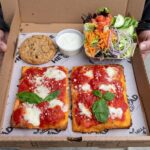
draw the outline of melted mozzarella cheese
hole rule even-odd
[[[63,107],[64,103],[61,101],[57,99],[55,99],[49,102],[49,107],[51,108],[55,108],[53,107],[58,106]]]
[[[116,69],[113,67],[110,67],[106,68],[106,71],[110,79],[112,79],[117,73]]]
[[[89,84],[88,83],[84,83],[86,84],[82,85],[82,87],[81,87],[83,91],[87,92],[85,91],[91,91],[91,88]]]
[[[44,74],[45,77],[52,79],[53,77],[56,81],[60,80],[64,80],[62,79],[66,78],[66,74],[62,71],[56,68],[48,68],[46,72]]]
[[[89,109],[85,107],[83,103],[78,103],[78,104],[80,111],[80,115],[84,115],[90,118],[91,118],[92,114]]]
[[[68,105],[66,104],[65,106],[63,102],[57,99],[55,99],[49,102],[49,108],[54,108],[56,106],[60,106],[60,107],[63,112],[67,112],[68,110]]]
[[[34,93],[38,95],[40,97],[44,99],[47,95],[48,97],[49,92],[50,92],[48,88],[42,85],[39,86],[34,89]]]
[[[43,81],[43,77],[37,76],[34,78],[36,86],[41,85]]]
[[[93,78],[94,74],[93,76],[93,72],[94,71],[90,70],[85,73],[83,74],[86,76],[90,78]]]
[[[69,107],[68,107],[67,103],[66,105],[63,105],[62,110],[63,112],[67,112]]]
[[[25,107],[26,114],[25,112],[24,117],[24,118],[27,122],[28,120],[28,123],[30,123],[35,126],[39,126],[40,124],[40,116],[41,112],[40,109],[33,105],[29,104],[28,105],[24,105]]]
[[[108,84],[101,84],[99,87],[100,90],[108,91],[112,92],[111,91],[115,92],[116,91],[116,87],[112,84],[106,85]]]
[[[109,106],[109,112],[111,119],[115,119],[116,118],[121,119],[123,114],[123,110],[119,107],[120,108],[116,108]]]

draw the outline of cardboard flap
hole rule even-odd
[[[82,14],[86,14],[89,12],[96,12],[94,11],[98,8],[104,7],[108,7],[110,8],[113,15],[120,13],[121,13],[124,15],[125,15],[128,2],[128,0],[112,0],[114,1],[106,0],[41,0],[26,0],[28,1],[22,0],[18,0],[19,4],[20,11],[21,17],[22,22],[42,23],[70,23],[68,22],[75,23],[79,23],[83,20],[81,20],[81,16]]]
[[[140,20],[142,15],[145,2],[145,0],[137,0],[139,1],[132,0],[128,0],[128,3],[126,13],[127,16],[132,16],[138,20]]]
[[[45,0],[17,0],[19,3],[19,7],[20,13],[17,11],[12,23],[8,41],[8,49],[4,57],[0,79],[0,98],[1,96],[0,105],[1,110],[0,115],[0,127],[2,127],[4,118],[4,113],[6,109],[6,104],[8,104],[7,98],[9,91],[10,84],[11,78],[15,51],[19,32],[57,32],[62,29],[67,28],[74,28],[78,29],[82,31],[81,16],[83,13],[94,12],[96,8],[103,7],[110,7],[114,15],[120,13],[124,15],[129,14],[134,16],[138,18],[141,14],[144,0],[139,0],[136,5],[132,2],[136,0],[84,0]],[[4,148],[7,144],[7,147],[40,148],[47,147],[60,147],[64,146],[87,147],[95,146],[100,147],[116,147],[139,146],[150,146],[150,135],[139,136],[138,134],[134,136],[117,136],[114,133],[113,136],[104,137],[103,134],[101,137],[88,135],[83,137],[80,136],[76,138],[71,136],[58,136],[49,134],[46,136],[42,134],[40,138],[38,135],[30,136],[25,136],[27,135],[25,131],[21,132],[24,136],[13,135],[11,137],[8,131],[8,127],[1,129],[0,142],[0,146]],[[144,112],[146,113],[147,121],[150,128],[150,108],[149,110],[150,102],[149,100],[150,96],[150,85],[148,84],[144,68],[144,65],[139,50],[136,50],[132,62],[133,65],[136,81],[137,86],[139,90],[140,98],[143,103]],[[137,128],[137,130],[131,131],[139,133],[144,132],[143,128]],[[141,122],[139,113],[136,119]],[[132,81],[131,83],[129,87],[132,88]],[[80,61],[75,61],[80,64]],[[7,115],[10,110],[10,108],[7,112]],[[130,62],[127,63],[131,66]],[[61,65],[63,63],[60,61]],[[71,61],[66,63],[73,62]]]
[[[72,23],[63,24],[65,23],[59,23],[43,24],[27,23],[21,23],[20,30],[20,32],[26,33],[30,32],[28,33],[33,32],[47,32],[56,33],[60,31],[61,30],[71,28],[79,30],[82,32],[83,30],[83,26],[82,24]]]
[[[8,90],[7,90],[9,87],[10,78],[11,74],[11,71],[13,67],[13,62],[15,50],[16,49],[17,39],[19,31],[20,21],[20,17],[18,12],[16,12],[16,13],[13,20],[12,25],[10,29],[11,30],[8,37],[7,51],[4,56],[1,68],[0,77],[0,98],[1,96],[0,106],[1,110],[0,115],[0,126],[1,126],[3,118],[3,114],[5,107],[3,107],[6,103],[5,99],[7,95]]]
[[[143,60],[139,49],[137,48],[135,51],[135,52],[134,56],[132,60],[134,72],[135,73],[135,77],[137,85],[137,86],[141,100],[141,101],[143,105],[144,111],[146,115],[147,121],[149,127],[150,129],[150,100],[149,102],[150,96],[150,87],[147,76]]]
[[[16,10],[18,8],[17,3],[18,5],[17,0],[10,0],[12,1],[8,0],[0,0],[2,8],[3,15],[4,19],[6,22],[7,23],[10,25],[14,16],[15,12],[15,8]]]

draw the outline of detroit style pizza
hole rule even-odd
[[[18,93],[17,93],[13,111],[11,118],[11,123],[12,127],[19,128],[27,128],[48,129],[58,129],[62,130],[66,129],[68,122],[69,105],[68,92],[68,70],[64,67],[60,66],[50,67],[29,67],[25,66],[23,67],[22,68],[22,73],[20,81],[18,87]]]
[[[82,66],[74,67],[72,71],[71,78],[71,84],[72,106],[72,119],[73,117],[72,125],[73,131],[78,132],[88,132],[86,133],[94,132],[98,132],[102,131],[106,129],[121,128],[129,128],[131,124],[131,116],[128,104],[126,92],[126,84],[124,74],[123,66],[115,64],[117,65],[96,65]]]

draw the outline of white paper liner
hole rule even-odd
[[[48,33],[21,33],[19,36],[15,59],[15,63],[13,69],[10,86],[4,117],[3,127],[0,133],[0,134],[8,136],[57,136],[75,137],[92,136],[135,136],[140,135],[138,136],[146,135],[149,133],[143,110],[142,110],[136,85],[132,65],[130,60],[123,60],[119,61],[109,60],[100,62],[98,61],[96,62],[86,57],[83,51],[76,55],[71,57],[65,56],[58,51],[54,58],[49,62],[45,64],[41,65],[37,65],[41,67],[48,66],[57,66],[61,65],[67,67],[70,72],[73,66],[78,66],[88,64],[119,64],[123,66],[124,68],[125,75],[127,87],[127,92],[132,118],[132,126],[128,129],[120,129],[106,130],[100,133],[89,133],[91,134],[85,133],[76,133],[72,131],[71,115],[70,115],[67,129],[65,131],[51,130],[26,129],[15,129],[11,127],[10,126],[10,120],[16,96],[18,89],[17,85],[19,84],[19,80],[21,76],[21,70],[22,66],[33,66],[28,64],[21,60],[18,54],[18,48],[23,41],[27,38],[33,35],[38,34],[44,34],[49,36],[54,39],[54,38],[56,34]]]

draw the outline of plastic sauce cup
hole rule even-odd
[[[60,31],[57,35],[55,41],[56,39],[56,43],[62,53],[68,56],[71,56],[76,54],[79,53],[83,45],[83,41],[84,41],[83,35],[80,31],[73,29],[67,29]]]

